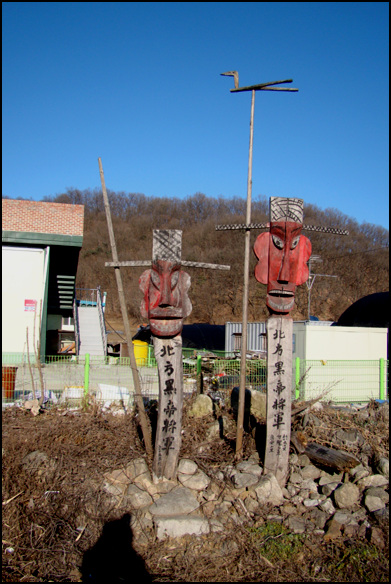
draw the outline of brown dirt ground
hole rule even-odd
[[[296,536],[262,531],[267,525],[262,517],[251,527],[245,524],[237,525],[226,532],[159,542],[152,537],[148,543],[137,541],[129,526],[130,515],[110,506],[99,488],[104,473],[122,466],[145,453],[138,429],[137,418],[132,414],[117,416],[101,413],[91,405],[86,411],[47,410],[35,417],[28,411],[13,407],[3,411],[3,447],[2,470],[3,502],[3,582],[41,582],[46,581],[69,582],[292,582],[388,582],[388,525],[375,524],[382,534],[385,547],[375,545],[367,540],[342,536],[329,542],[319,535]],[[322,424],[316,427],[306,426],[305,433],[320,443],[330,445],[330,428],[358,429],[370,446],[372,456],[388,456],[388,423],[378,416],[374,404],[374,414],[366,421],[329,410],[319,414]],[[207,418],[194,422],[187,417],[185,405],[181,456],[193,458],[207,473],[213,466],[234,461],[234,433],[214,442],[205,441],[207,425],[213,420]],[[43,464],[41,474],[32,471],[21,462],[27,454],[37,450],[47,452],[54,464]],[[250,433],[244,436],[244,459],[256,450],[255,441]],[[94,566],[96,578],[90,577]]]

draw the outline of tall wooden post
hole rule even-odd
[[[238,408],[235,455],[238,460],[242,457],[245,401],[246,370],[247,342],[248,305],[249,285],[250,240],[251,234],[249,228],[245,233],[244,271],[243,299],[242,300],[242,335],[241,354],[240,377]],[[255,90],[252,91],[250,122],[249,156],[248,167],[247,195],[246,208],[246,224],[251,224],[252,174],[253,135],[254,119]]]
[[[225,76],[233,76],[235,88],[230,90],[233,92],[252,91],[250,122],[250,134],[247,187],[246,219],[245,236],[244,269],[243,299],[242,302],[242,337],[240,378],[238,408],[236,440],[236,449],[235,456],[238,461],[242,458],[243,440],[243,431],[245,400],[246,368],[247,340],[248,304],[249,282],[250,242],[252,175],[253,134],[254,118],[254,114],[255,92],[259,90],[278,91],[299,91],[294,88],[278,88],[274,86],[284,83],[290,83],[292,80],[277,81],[239,88],[239,76],[237,71],[230,71],[221,74]]]
[[[122,317],[123,319],[133,379],[137,408],[147,456],[152,459],[153,454],[151,434],[149,424],[145,412],[137,366],[133,348],[132,337],[127,311],[122,279],[119,266],[115,266],[115,272]],[[98,159],[102,189],[110,241],[112,252],[113,262],[118,263],[118,257],[113,227],[111,217],[111,213],[105,183],[101,159]]]

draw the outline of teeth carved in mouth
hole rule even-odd
[[[292,292],[279,290],[273,290],[268,293],[267,301],[267,305],[271,308],[277,311],[282,312],[286,312],[291,310],[294,306],[294,296]]]
[[[277,297],[283,297],[281,296],[289,297],[293,297],[293,292],[285,290],[272,290],[268,292],[269,296],[271,295]]]
[[[150,319],[150,325],[152,332],[155,330],[160,334],[165,335],[177,334],[181,330],[182,326],[182,320],[180,319],[165,320],[161,319]]]

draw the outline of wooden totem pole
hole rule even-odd
[[[159,377],[159,405],[153,469],[157,477],[173,478],[176,472],[181,440],[181,424],[183,400],[182,338],[183,319],[191,313],[192,306],[187,293],[190,286],[190,276],[181,269],[181,231],[154,231],[152,259],[152,267],[142,273],[139,282],[140,288],[144,294],[141,310],[142,316],[149,319]]]
[[[159,404],[153,470],[157,477],[174,478],[177,468],[181,439],[183,398],[182,330],[184,319],[191,313],[192,307],[188,294],[190,283],[190,276],[180,268],[184,265],[193,267],[229,270],[230,266],[186,261],[181,261],[182,230],[153,230],[152,268],[143,272],[139,280],[140,288],[144,295],[141,307],[141,315],[149,320],[153,341],[159,376]]]
[[[267,333],[267,431],[264,468],[275,475],[280,485],[284,485],[287,477],[291,427],[292,359],[293,320],[289,315],[294,306],[296,287],[304,283],[308,278],[309,273],[307,263],[311,254],[311,244],[308,238],[301,234],[303,226],[303,201],[295,198],[271,197],[270,202],[270,231],[260,234],[255,241],[254,251],[259,261],[255,268],[255,278],[261,283],[267,285],[267,294],[266,303],[270,313],[266,323]]]

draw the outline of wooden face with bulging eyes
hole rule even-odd
[[[159,260],[154,262],[151,269],[144,272],[141,276],[139,282],[140,288],[144,294],[144,299],[141,306],[141,310],[142,316],[149,319],[151,332],[157,336],[168,337],[175,336],[181,332],[183,325],[183,319],[191,313],[192,307],[190,300],[187,293],[190,286],[190,276],[185,272],[181,270],[179,264],[166,260]]]
[[[272,313],[288,313],[293,309],[296,287],[302,284],[308,279],[309,273],[307,264],[312,250],[311,243],[305,236],[301,235],[302,223],[282,222],[270,222],[270,232],[259,235],[254,245],[254,252],[259,261],[255,268],[255,276],[258,281],[267,285],[267,295],[266,304]]]

